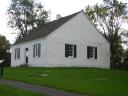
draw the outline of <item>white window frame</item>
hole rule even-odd
[[[41,57],[41,44],[39,43],[37,43],[33,45],[33,57],[35,58],[37,58]],[[40,48],[39,49],[39,47],[40,47]]]
[[[20,48],[15,48],[14,57],[15,60],[20,59]]]
[[[90,59],[97,59],[97,47],[95,46],[87,46],[87,58]]]
[[[67,49],[65,51],[69,53],[64,53],[68,55],[64,57],[71,58],[76,58],[75,53],[75,49],[74,48],[76,47],[73,47],[77,45],[71,44],[65,44],[66,47],[67,45]],[[76,51],[77,53],[77,50]]]

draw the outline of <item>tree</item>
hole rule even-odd
[[[127,50],[125,50],[124,54],[123,65],[125,66],[122,66],[126,68],[124,69],[128,69],[128,48]]]
[[[127,10],[127,4],[125,3],[120,2],[116,0],[103,0],[103,4],[99,5],[97,4],[93,6],[87,6],[86,11],[86,13],[88,16],[96,26],[103,34],[110,43],[111,60],[110,64],[111,62],[111,68],[112,68],[121,63],[122,61],[123,52],[123,48],[121,44],[122,44],[122,38],[121,38],[124,31],[121,31],[122,25],[125,20],[126,20]]]
[[[41,25],[46,23],[48,18],[48,12],[44,10],[43,5],[42,7],[41,3],[38,3],[33,0],[11,0],[11,3],[8,9],[9,20],[8,23],[11,28],[16,28],[14,29],[18,30],[18,37],[22,38],[23,37],[27,35],[27,33],[28,35],[30,31],[34,30],[34,29],[39,27]]]
[[[0,35],[0,60],[5,60],[8,66],[10,63],[10,52],[9,54],[10,44],[8,40],[7,40],[5,36]]]

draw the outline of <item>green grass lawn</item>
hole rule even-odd
[[[32,83],[51,87],[68,91],[80,93],[84,94],[88,94],[90,96],[128,96],[128,71],[113,70],[103,69],[85,68],[6,68],[5,71],[5,79],[15,80]],[[48,76],[41,76],[41,74],[48,74]]]
[[[47,96],[45,95],[39,94],[28,91],[20,89],[14,87],[3,85],[0,84],[0,96]]]

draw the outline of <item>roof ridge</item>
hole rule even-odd
[[[48,36],[48,35],[61,26],[69,20],[81,12],[81,11],[74,13],[61,18],[60,19],[54,20],[45,24],[43,24],[38,28],[30,32],[29,35],[28,35],[21,39],[17,40],[14,44],[14,45],[17,44],[26,42],[34,40]]]
[[[71,16],[74,15],[73,17],[82,11],[77,11],[79,12],[76,12],[72,14],[59,18],[61,19],[56,19],[52,21],[46,23],[43,25],[46,25],[50,23],[58,21],[58,20],[66,18]]]

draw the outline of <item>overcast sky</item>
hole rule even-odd
[[[93,5],[97,3],[100,4],[102,3],[102,0],[36,0],[42,2],[42,5],[43,3],[45,9],[47,10],[51,10],[51,19],[55,19],[56,15],[57,14],[61,14],[61,16],[64,16],[74,13],[83,9],[85,9],[85,6],[89,5]],[[7,22],[8,21],[7,18],[8,18],[7,13],[7,9],[9,5],[11,0],[1,0],[0,3],[0,34],[5,35],[10,42],[13,43],[15,40],[16,35],[10,33],[14,33],[15,30],[8,27]],[[128,0],[120,0],[118,1],[124,1],[122,2],[128,3]]]

